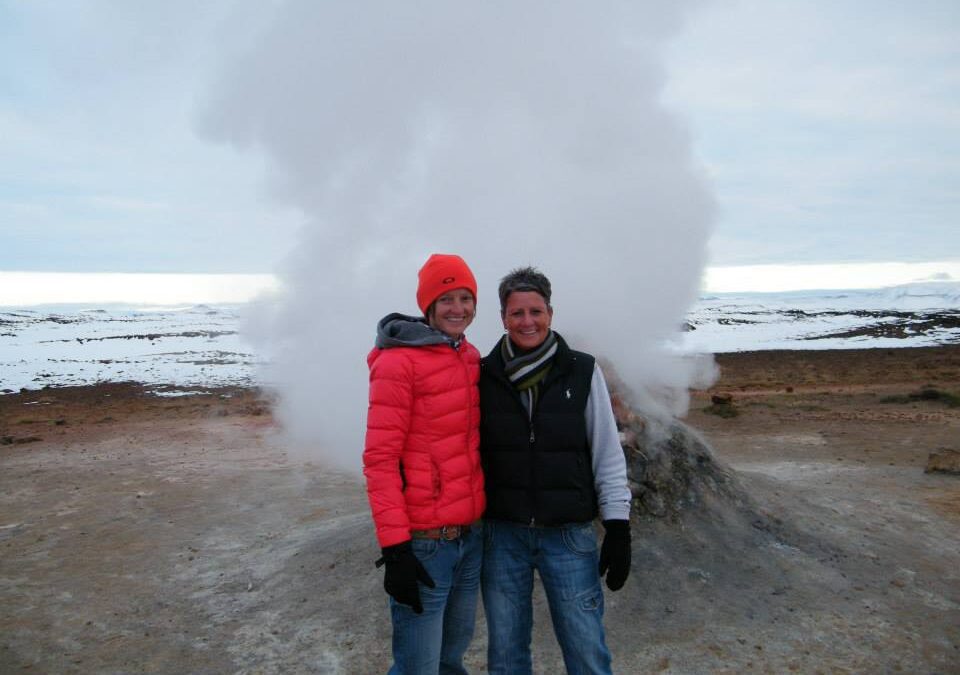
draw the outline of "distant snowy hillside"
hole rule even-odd
[[[878,307],[916,310],[937,308],[946,309],[960,309],[960,282],[924,282],[892,287],[870,292]]]
[[[240,332],[240,306],[200,306],[172,308],[120,307],[84,307],[75,306],[0,309],[0,390],[130,380],[156,385],[201,386],[248,385],[257,383],[257,365],[264,360],[244,341]],[[874,290],[720,294],[703,297],[689,313],[687,327],[668,346],[681,351],[718,352],[777,349],[812,349],[916,346],[960,343],[960,282],[928,282]]]
[[[800,291],[777,293],[718,294],[702,297],[688,316],[689,329],[672,346],[685,350],[716,352],[775,349],[819,349],[915,346],[960,343],[960,282],[923,282],[881,289],[852,290]]]

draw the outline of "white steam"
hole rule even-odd
[[[687,2],[362,2],[326,3],[292,0],[277,3],[273,20],[246,55],[228,64],[207,108],[202,127],[209,137],[260,151],[270,159],[270,190],[305,213],[306,223],[288,265],[279,273],[287,290],[256,330],[276,361],[269,377],[280,389],[282,423],[318,458],[346,467],[359,467],[365,421],[367,378],[365,355],[372,346],[376,321],[391,310],[415,313],[416,271],[431,252],[458,253],[470,263],[480,284],[478,315],[467,336],[486,354],[501,331],[496,288],[500,277],[514,267],[533,263],[554,282],[554,326],[574,346],[608,358],[648,411],[682,411],[696,367],[665,352],[663,342],[677,331],[699,287],[713,211],[712,199],[692,161],[690,143],[679,121],[659,103],[665,75],[659,56],[664,41],[679,30]]]

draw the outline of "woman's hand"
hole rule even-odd
[[[429,574],[412,551],[411,543],[408,541],[381,549],[383,556],[377,564],[384,563],[386,567],[384,582],[384,587],[387,593],[399,603],[409,605],[416,614],[421,614],[423,610],[419,591],[418,582],[430,588],[434,588],[435,584]]]
[[[616,591],[622,588],[629,574],[632,554],[631,545],[630,525],[628,520],[607,520],[603,521],[606,532],[602,543],[599,561],[599,573],[602,578],[606,574],[606,586],[612,591]]]

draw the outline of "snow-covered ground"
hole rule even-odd
[[[673,346],[686,351],[719,352],[780,349],[831,349],[921,346],[960,343],[960,282],[924,282],[881,289],[818,291],[798,291],[775,293],[716,294],[702,297],[688,315],[689,330],[680,335]]]
[[[141,307],[121,306],[86,307],[75,305],[0,309],[0,390],[131,380],[158,385],[198,386],[245,385],[257,383],[257,366],[262,360],[240,334],[242,306]],[[899,347],[960,343],[960,282],[931,282],[871,290],[730,294],[703,296],[688,315],[688,330],[679,333],[669,346],[674,349],[712,353],[749,350]]]
[[[257,356],[239,333],[240,315],[238,306],[204,306],[155,308],[114,306],[93,308],[74,305],[0,309],[0,390],[18,390],[23,387],[38,388],[48,385],[74,385],[108,381],[137,381],[149,384],[210,387],[253,383]]]

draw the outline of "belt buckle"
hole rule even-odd
[[[440,528],[440,538],[444,540],[450,541],[455,539],[459,537],[460,533],[460,526],[449,526],[445,525]]]

